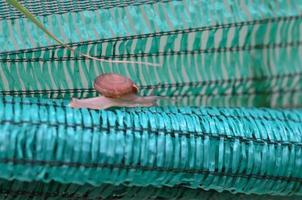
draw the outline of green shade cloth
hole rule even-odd
[[[38,200],[45,199],[49,200],[68,199],[68,200],[72,199],[79,200],[83,199],[88,200],[101,200],[106,199],[110,200],[114,199],[129,200],[203,200],[247,200],[251,199],[256,200],[288,200],[287,196],[252,195],[236,194],[232,194],[228,192],[223,192],[219,193],[213,190],[207,191],[190,189],[178,186],[173,188],[167,187],[158,188],[156,187],[138,187],[132,186],[132,187],[120,185],[116,186],[108,184],[103,184],[99,187],[95,187],[87,184],[83,185],[73,184],[63,184],[52,181],[48,183],[38,182],[32,182],[12,181],[0,180],[0,199],[11,200],[19,199],[22,200]],[[298,200],[302,198],[299,196],[291,196],[290,200]]]
[[[63,183],[90,184],[97,186],[106,183],[118,185],[123,184],[137,186],[175,186],[180,185],[191,188],[214,189],[218,191],[226,191],[261,194],[277,194],[284,195],[293,194],[302,195],[302,167],[301,163],[302,151],[302,110],[245,109],[241,108],[201,108],[183,107],[116,109],[101,111],[96,111],[84,109],[72,109],[66,106],[64,101],[55,101],[31,98],[5,97],[0,104],[0,167],[1,171],[0,178],[11,180],[15,179],[25,181],[42,181],[47,182],[53,180]]]
[[[97,95],[93,89],[93,81],[96,76],[104,72],[115,72],[131,77],[140,87],[142,95],[154,94],[171,97],[171,102],[161,102],[160,105],[197,106],[203,105],[214,106],[258,106],[281,107],[297,107],[302,105],[301,61],[302,57],[301,39],[302,1],[220,1],[216,0],[211,3],[202,0],[164,1],[108,1],[104,2],[92,1],[71,2],[67,1],[20,1],[35,14],[44,25],[60,39],[79,49],[81,52],[104,58],[154,62],[161,64],[160,68],[134,64],[110,64],[85,59],[57,45],[29,21],[1,0],[0,7],[3,11],[0,15],[0,69],[1,67],[0,92],[5,95],[17,95],[56,98],[87,97]]]
[[[4,1],[0,1],[0,199],[63,199],[260,199],[271,199],[302,198],[302,109],[302,39],[302,1],[221,0],[110,0],[106,1],[88,0],[75,1],[39,0],[34,1],[24,0],[20,1],[53,33],[61,40],[84,53],[101,58],[159,63],[162,67],[153,67],[135,64],[121,64],[103,63],[86,59],[56,44],[27,19]],[[139,94],[143,96],[152,94],[169,97],[159,102],[159,106],[150,108],[112,109],[101,111],[82,109],[71,109],[67,105],[72,97],[84,98],[98,95],[93,88],[93,81],[100,73],[115,72],[129,77],[140,87]]]

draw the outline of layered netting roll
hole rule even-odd
[[[6,97],[1,99],[0,108],[0,178],[7,180],[34,181],[48,182],[53,181],[67,184],[90,184],[97,187],[103,184],[108,184],[133,186],[174,187],[178,186],[196,189],[223,191],[251,194],[302,195],[302,110],[284,110],[252,108],[248,109],[240,108],[183,107],[114,109],[99,111],[83,109],[72,109],[66,106],[66,102],[31,98]]]

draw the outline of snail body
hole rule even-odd
[[[97,77],[94,82],[94,89],[103,96],[85,99],[77,99],[73,98],[69,105],[74,108],[81,108],[100,109],[104,109],[112,107],[136,107],[140,106],[144,107],[148,107],[156,105],[156,102],[158,98],[157,96],[147,96],[145,97],[137,95],[138,91],[138,88],[131,79],[125,77],[118,74],[110,73],[106,74],[103,74]]]

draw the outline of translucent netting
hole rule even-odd
[[[301,61],[302,57],[301,39],[302,5],[299,1],[266,1],[262,2],[240,1],[218,1],[210,4],[201,0],[194,1],[184,0],[182,1],[141,1],[140,3],[128,1],[106,1],[108,7],[91,2],[85,1],[71,5],[67,2],[50,1],[46,4],[29,1],[23,1],[34,12],[47,28],[62,40],[85,53],[103,58],[154,62],[162,64],[160,68],[139,65],[103,63],[87,60],[55,44],[30,22],[15,11],[12,19],[6,11],[0,19],[0,70],[0,93],[4,95],[41,96],[49,98],[63,98],[96,96],[92,83],[96,76],[105,72],[114,72],[129,76],[140,86],[142,95],[154,94],[171,97],[171,101],[160,102],[160,105],[198,106],[202,105],[219,106],[259,106],[282,107],[299,107],[302,103]],[[1,1],[0,5],[7,10],[14,10]]]
[[[53,180],[64,183],[87,183],[97,186],[104,183],[133,185],[138,186],[175,186],[180,185],[191,188],[214,189],[220,191],[226,190],[236,192],[263,194],[302,194],[302,171],[301,167],[302,145],[302,110],[245,109],[241,108],[192,108],[187,107],[179,108],[172,107],[158,108],[113,109],[104,111],[97,111],[82,109],[73,109],[66,107],[65,102],[29,98],[24,99],[7,97],[2,100],[0,106],[0,116],[1,120],[0,133],[0,160],[1,178],[33,181],[48,181]]]
[[[284,195],[302,195],[302,168],[302,110],[297,108],[290,111],[284,107],[302,107],[302,50],[301,46],[302,6],[301,1],[218,1],[198,0],[88,1],[22,1],[49,30],[72,47],[77,47],[81,52],[102,58],[152,62],[161,64],[160,68],[131,64],[110,64],[87,60],[57,45],[18,12],[8,6],[4,0],[0,0],[0,172],[0,198],[42,198],[46,195],[56,198],[100,198],[116,198],[115,194],[126,199],[138,197],[151,198],[210,198],[225,199],[250,198],[242,194]],[[163,107],[125,109],[113,109],[102,111],[70,109],[67,104],[71,97],[89,97],[97,95],[93,88],[93,81],[100,73],[113,72],[126,75],[136,82],[140,89],[140,95],[152,94],[169,97],[171,101],[162,101],[158,104]],[[283,110],[255,108],[242,108],[246,106],[261,107],[283,107]],[[22,181],[32,182],[31,188],[26,187]],[[243,193],[234,197],[226,192]],[[210,189],[224,193],[203,192]],[[229,106],[241,106],[241,108],[225,108]],[[268,196],[252,196],[260,199]]]

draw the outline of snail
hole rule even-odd
[[[70,103],[69,106],[73,108],[81,108],[100,109],[104,109],[112,107],[136,107],[140,106],[144,107],[148,107],[156,105],[156,100],[160,97],[156,96],[140,96],[136,93],[138,93],[138,88],[131,79],[114,73],[106,73],[108,74],[103,74],[97,77],[94,82],[94,87],[96,91],[102,95],[102,96],[92,98],[84,99],[77,99],[73,98]]]

